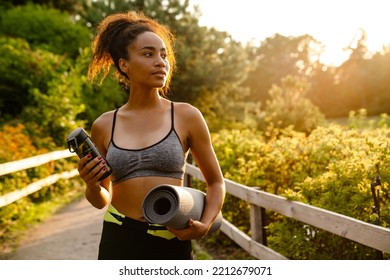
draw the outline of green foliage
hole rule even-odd
[[[349,114],[348,127],[358,129],[375,128],[379,127],[384,128],[388,128],[390,124],[390,120],[388,115],[385,113],[381,114],[378,119],[377,117],[369,119],[368,117],[368,113],[366,109],[361,109],[356,112],[357,111],[351,111]]]
[[[81,74],[76,63],[75,67],[71,66],[69,70],[60,73],[47,83],[47,91],[42,91],[36,88],[31,91],[34,101],[33,106],[26,106],[21,117],[24,119],[29,119],[29,122],[40,124],[45,129],[47,134],[55,137],[56,144],[60,146],[64,144],[66,137],[69,133],[72,130],[78,126],[82,126],[83,122],[78,120],[78,115],[84,111],[85,106],[82,102],[81,95],[82,85]]]
[[[74,179],[70,180],[63,180],[32,194],[9,205],[0,208],[0,258],[2,258],[2,254],[7,252],[8,249],[16,244],[18,237],[22,231],[28,229],[28,227],[51,215],[55,209],[67,203],[74,198],[79,197],[83,189],[80,179]],[[13,161],[48,152],[45,148],[39,148],[34,144],[36,135],[30,137],[27,130],[24,125],[19,124],[14,126],[7,125],[2,127],[0,133],[0,163]],[[75,166],[75,162],[72,158],[71,160],[62,160],[55,163],[49,163],[33,168],[4,175],[0,177],[0,196],[13,191],[22,189],[32,182],[46,177],[54,173],[58,173],[64,170],[69,170]],[[39,140],[52,141],[47,138]]]
[[[45,88],[47,81],[45,78],[52,75],[50,71],[46,71],[39,62],[41,59],[39,55],[31,50],[29,45],[24,39],[11,38],[0,36],[0,52],[3,54],[0,58],[0,111],[2,116],[10,115],[11,116],[15,116],[19,114],[25,105],[32,102],[32,97],[30,97],[28,92],[30,88],[38,87]]]
[[[305,97],[305,96],[309,89],[310,85],[306,80],[295,76],[287,76],[281,80],[281,87],[274,85],[269,92],[270,98],[267,102],[262,117],[259,122],[259,129],[264,130],[271,122],[275,128],[281,128],[281,129],[292,126],[294,130],[308,133],[325,122],[324,116],[317,107],[313,105],[311,101]]]
[[[102,106],[111,106],[119,98],[112,98],[115,87],[111,85],[102,89],[94,87],[86,83],[86,71],[90,56],[90,51],[82,48],[90,43],[91,33],[87,28],[73,22],[69,15],[54,9],[50,9],[36,5],[27,5],[13,8],[1,14],[1,26],[4,30],[3,34],[13,35],[13,37],[0,36],[0,49],[3,55],[0,59],[0,111],[3,118],[2,122],[12,118],[19,118],[30,127],[40,124],[39,130],[53,137],[56,144],[63,147],[66,135],[75,127],[84,125],[83,118],[87,119],[90,124],[103,110]],[[8,28],[14,24],[17,28]],[[37,25],[46,25],[38,29]],[[14,23],[21,20],[22,24]],[[87,107],[87,112],[82,114]],[[17,36],[21,38],[12,38]]]
[[[358,219],[366,222],[377,223],[377,217],[371,213],[373,202],[370,190],[370,183],[378,174],[382,177],[381,196],[381,226],[389,227],[390,195],[390,143],[388,137],[388,128],[359,129],[348,129],[335,124],[328,127],[320,127],[312,131],[310,135],[289,130],[277,133],[280,137],[268,138],[264,133],[248,130],[221,131],[213,136],[214,146],[223,171],[226,178],[276,194]],[[369,259],[376,258],[376,252],[371,249],[277,214],[269,212],[268,217],[270,223],[267,229],[269,246],[292,259]],[[248,206],[228,197],[224,206],[224,217],[238,225],[245,232],[249,232]]]
[[[39,49],[44,50],[61,55],[65,54],[72,58],[78,57],[79,49],[86,47],[90,44],[91,34],[88,29],[72,21],[70,15],[55,9],[47,8],[37,5],[29,5],[15,7],[4,12],[1,16],[0,33],[7,36],[23,38],[31,45],[33,49]]]
[[[251,89],[250,101],[260,101],[263,105],[269,99],[268,92],[273,84],[278,84],[282,78],[288,75],[303,77],[309,77],[311,73],[319,67],[316,61],[313,61],[313,57],[319,55],[315,49],[320,49],[320,42],[309,35],[305,35],[296,37],[287,37],[279,34],[276,34],[262,41],[259,47],[252,46],[251,48],[247,48],[252,67],[249,75],[245,81],[245,85]]]
[[[90,127],[95,119],[101,115],[104,112],[112,110],[121,106],[127,101],[128,96],[128,92],[122,89],[113,76],[109,77],[103,81],[101,85],[92,84],[87,81],[86,74],[91,55],[91,51],[88,49],[84,49],[81,54],[76,60],[76,64],[78,68],[77,74],[81,80],[80,101],[84,106],[83,111],[78,114],[76,118],[87,121],[86,122],[85,126]]]
[[[249,71],[248,60],[247,54],[239,43],[234,41],[228,33],[220,32],[212,28],[199,27],[194,19],[189,19],[180,25],[176,32],[177,38],[178,69],[171,88],[173,99],[188,102],[193,104],[201,110],[207,121],[211,131],[218,131],[221,127],[230,128],[236,128],[253,125],[251,118],[251,111],[258,109],[257,102],[249,103],[246,101],[250,90],[242,85]],[[187,36],[190,32],[191,36]]]
[[[261,43],[259,47],[241,45],[233,40],[228,33],[198,25],[200,10],[190,11],[188,1],[101,0],[95,1],[49,1],[12,1],[1,7],[0,15],[0,123],[16,124],[21,121],[25,126],[4,126],[0,132],[0,150],[0,162],[5,162],[64,147],[65,135],[76,126],[90,124],[103,112],[122,105],[128,97],[113,80],[107,79],[101,87],[86,83],[86,71],[90,57],[89,46],[92,32],[85,27],[93,27],[106,15],[119,11],[140,10],[166,24],[173,30],[177,38],[178,70],[174,77],[171,89],[173,100],[194,103],[204,114],[211,131],[221,131],[213,135],[216,152],[226,177],[233,180],[265,191],[308,203],[372,223],[379,223],[379,217],[371,212],[372,199],[368,186],[377,173],[381,175],[381,226],[389,227],[389,164],[388,116],[390,100],[389,88],[390,54],[386,49],[370,58],[366,57],[364,35],[352,50],[350,60],[339,67],[325,67],[312,59],[319,42],[310,36],[286,37],[277,34]],[[273,213],[268,213],[270,222],[267,230],[271,247],[293,259],[374,259],[375,252],[360,245]],[[70,187],[81,188],[79,183],[64,181],[6,207],[0,209],[0,241],[21,221],[32,219],[28,214],[36,212],[34,206],[68,196]],[[48,165],[0,177],[0,194],[23,187],[29,182],[69,167],[70,162],[64,161],[54,166]],[[249,204],[228,195],[224,207],[225,217],[245,232],[249,233]],[[309,99],[327,115],[344,116],[352,109],[348,130],[339,126],[319,127],[324,117]],[[384,113],[378,122],[370,120],[367,111],[376,114]],[[216,236],[211,237],[219,246],[228,242]],[[48,6],[23,5],[28,2],[44,3]],[[58,8],[71,12],[73,19],[70,15],[48,7]]]
[[[30,4],[32,3],[40,5],[43,5],[65,11],[69,11],[71,13],[75,11],[78,6],[78,2],[81,2],[78,0],[1,0],[0,2],[0,6],[4,6],[5,7],[10,8],[14,6],[18,6]]]
[[[84,107],[81,100],[82,76],[80,68],[77,64],[73,66],[67,58],[42,50],[33,51],[25,40],[4,37],[0,37],[0,49],[4,55],[0,60],[0,73],[2,85],[0,107],[2,114],[21,118],[27,124],[39,124],[42,130],[45,130],[46,134],[52,136],[55,142],[59,145],[63,145],[66,136],[70,130],[81,124],[77,119],[78,114],[83,111]]]

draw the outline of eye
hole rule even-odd
[[[144,56],[148,57],[152,57],[153,55],[153,53],[151,52],[148,52],[144,53]]]
[[[160,58],[167,59],[168,56],[167,53],[162,53],[161,56],[162,57]]]

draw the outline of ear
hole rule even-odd
[[[119,58],[119,67],[122,72],[126,73],[128,68],[128,64],[127,61],[121,58],[120,60]]]

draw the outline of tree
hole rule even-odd
[[[317,107],[312,104],[310,100],[305,97],[311,85],[303,78],[289,75],[281,80],[281,86],[274,85],[269,92],[270,96],[270,100],[267,100],[263,118],[259,121],[260,128],[264,131],[270,122],[275,127],[281,129],[291,126],[297,131],[309,133],[324,122],[324,117]]]
[[[45,131],[46,135],[52,136],[58,144],[63,145],[63,141],[70,130],[82,122],[77,122],[77,116],[83,109],[82,101],[80,99],[81,81],[82,83],[81,74],[77,65],[72,65],[70,61],[63,56],[57,55],[47,51],[41,50],[34,51],[25,40],[19,38],[15,38],[0,37],[0,50],[3,55],[0,59],[0,111],[3,118],[7,116],[14,119],[18,118],[26,124],[31,123],[39,124],[40,128]]]
[[[193,13],[189,8],[189,1],[176,0],[172,1],[135,1],[125,0],[120,2],[114,1],[83,1],[83,11],[80,12],[81,20],[90,26],[96,26],[101,19],[105,16],[118,11],[138,10],[166,25],[170,28],[176,37],[177,69],[172,81],[170,99],[196,104],[208,119],[220,120],[211,125],[212,130],[231,122],[237,123],[244,115],[244,106],[238,102],[248,93],[246,89],[239,86],[246,77],[247,69],[247,57],[240,44],[232,40],[231,36],[225,32],[218,31],[212,28],[200,27],[198,23],[199,12],[196,8]],[[233,112],[233,114],[226,114],[226,111]]]
[[[8,8],[15,6],[23,6],[29,4],[36,4],[41,6],[45,6],[49,8],[54,8],[59,10],[66,11],[70,13],[74,13],[77,8],[79,0],[0,0],[0,6],[4,6]]]
[[[370,82],[371,74],[367,70],[368,51],[366,46],[367,37],[365,31],[361,29],[360,36],[356,36],[348,47],[351,52],[348,60],[343,63],[337,70],[337,74],[339,82],[338,85],[338,91],[341,96],[341,101],[347,109],[344,113],[346,115],[351,110],[358,110],[361,108],[367,108],[367,97],[370,92]]]
[[[379,114],[384,113],[390,114],[390,53],[390,47],[388,51],[384,50],[383,53],[376,53],[368,63],[367,67],[368,67],[367,71],[371,73],[370,84],[370,94],[367,98],[370,106],[367,108],[371,114],[375,115]]]
[[[29,4],[25,6],[18,6],[4,11],[1,15],[0,31],[5,35],[0,37],[0,47],[2,55],[0,59],[0,109],[3,123],[8,119],[18,119],[28,126],[38,126],[44,133],[51,136],[57,144],[63,146],[63,142],[70,130],[84,122],[78,120],[78,116],[83,110],[84,106],[80,97],[83,80],[82,66],[74,61],[79,56],[80,52],[90,39],[90,32],[87,28],[77,24],[66,14],[54,9]]]
[[[344,104],[340,101],[340,97],[337,93],[336,75],[335,74],[337,69],[334,67],[324,65],[318,68],[313,74],[310,79],[312,85],[307,95],[308,98],[312,101],[314,105],[318,107],[325,116],[330,118],[335,117],[339,117],[343,115],[345,111]]]
[[[124,0],[120,1],[110,0],[98,0],[94,1],[88,0],[82,0],[78,9],[78,15],[81,21],[91,27],[94,27],[106,16],[116,12],[125,12],[130,10],[141,11],[146,15],[159,21],[169,26],[174,30],[176,29],[172,27],[180,25],[189,19],[194,19],[194,18],[189,10],[189,0],[183,0],[185,1],[177,0],[168,1],[160,0],[153,1],[139,0]]]
[[[1,16],[0,33],[7,36],[24,38],[30,45],[34,49],[40,49],[49,51],[56,54],[62,55],[66,54],[71,58],[76,58],[79,54],[79,49],[86,47],[90,44],[91,34],[89,30],[84,26],[75,23],[68,14],[59,11],[55,9],[42,7],[38,5],[29,5],[15,7],[4,12]]]
[[[374,54],[370,53],[367,48],[367,37],[364,30],[361,29],[346,49],[350,51],[350,58],[338,67],[333,67],[323,66],[317,69],[311,78],[312,88],[308,96],[321,110],[327,117],[347,117],[350,111],[356,111],[362,108],[366,108],[370,115],[378,115],[385,112],[390,112],[389,85],[388,78],[390,74],[389,61],[389,49],[383,48],[383,50]]]
[[[88,81],[87,76],[87,70],[91,56],[91,49],[84,49],[84,50],[74,63],[79,67],[80,78],[82,79],[81,99],[85,107],[83,111],[78,115],[78,119],[85,120],[86,122],[86,127],[90,127],[95,119],[104,112],[121,107],[127,100],[129,93],[122,89],[118,82],[113,78],[108,78],[103,81],[102,84],[93,84]],[[110,77],[114,77],[113,73]]]
[[[273,37],[268,38],[258,47],[254,47],[249,50],[253,68],[244,84],[250,87],[251,91],[250,100],[255,101],[260,101],[263,105],[268,98],[268,91],[274,83],[279,83],[282,78],[289,75],[308,77],[317,66],[319,56],[318,52],[320,43],[309,35],[305,35],[297,37],[286,37],[276,33]],[[317,61],[313,61],[315,57]]]
[[[178,70],[172,84],[172,93],[175,100],[185,101],[196,105],[205,115],[211,130],[218,130],[222,127],[235,126],[246,118],[245,110],[247,110],[249,105],[244,101],[249,93],[248,89],[242,86],[242,82],[246,77],[248,72],[247,57],[241,44],[232,40],[232,38],[226,33],[203,27],[191,27],[191,36],[180,35],[178,42]]]

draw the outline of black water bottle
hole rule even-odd
[[[70,152],[77,154],[80,159],[90,154],[92,155],[91,160],[99,156],[106,162],[106,166],[107,170],[106,171],[99,180],[99,181],[104,179],[109,176],[112,172],[112,168],[107,161],[100,152],[89,136],[83,128],[77,128],[70,133],[67,138],[68,147]]]

